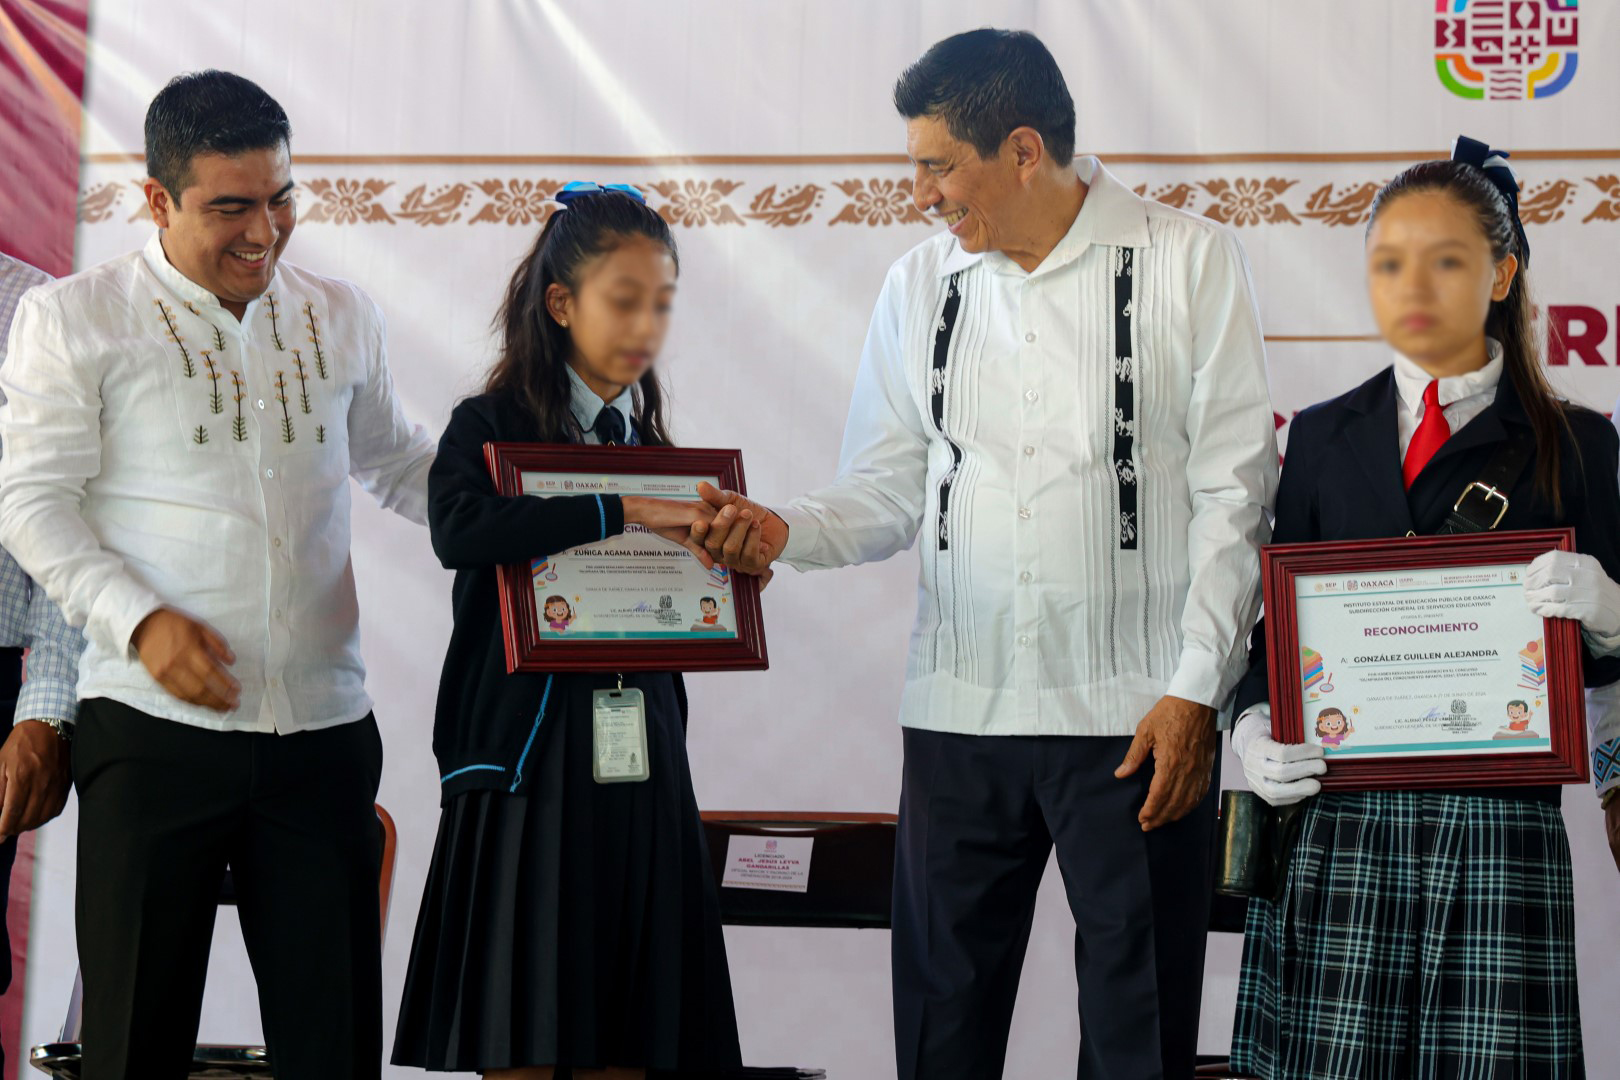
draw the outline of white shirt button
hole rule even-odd
[[[282,546],[282,542],[281,538],[277,537],[273,539],[273,546],[279,548]]]
[[[1021,507],[1018,511],[1018,516],[1022,519],[1027,520],[1032,517],[1032,511],[1027,507]]]
[[[273,468],[267,468],[265,471],[265,477],[273,479],[275,474]]]
[[[1035,447],[1031,445],[1026,445],[1023,449],[1024,456],[1033,456],[1035,453]]]
[[[1036,334],[1033,332],[1028,332],[1025,336],[1025,341],[1028,343],[1032,343],[1036,341]]]
[[[282,613],[281,609],[275,609],[274,614],[274,618],[278,620],[282,619]]]
[[[1029,646],[1031,638],[1027,635],[1020,635],[1018,639],[1018,643],[1021,647],[1025,647]]]
[[[1038,392],[1034,389],[1026,390],[1025,397],[1026,401],[1033,403],[1037,401],[1039,396]]]
[[[1029,571],[1025,571],[1020,574],[1019,578],[1020,582],[1026,584],[1032,581],[1032,575]]]
[[[256,403],[258,409],[263,410],[266,406],[264,399],[259,399]]]

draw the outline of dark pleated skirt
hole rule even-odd
[[[406,979],[392,1062],[434,1070],[469,1071],[545,1065],[698,1070],[740,1066],[738,1034],[715,889],[686,757],[684,733],[668,676],[628,679],[647,695],[650,779],[641,783],[597,784],[591,776],[591,679],[573,677],[545,720],[525,768],[527,796],[477,790],[457,796],[443,810]]]

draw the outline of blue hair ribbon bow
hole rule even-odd
[[[611,192],[626,195],[642,203],[646,202],[645,195],[633,185],[618,183],[601,184],[593,181],[574,181],[566,184],[553,195],[554,200],[566,207],[574,200],[582,197],[607,193]]]

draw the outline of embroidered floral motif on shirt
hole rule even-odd
[[[300,403],[302,412],[307,415],[311,413],[311,404],[308,390],[306,369],[299,350],[293,348],[292,353],[294,358],[297,374],[300,384]]]
[[[285,345],[279,333],[278,319],[279,311],[275,293],[271,291],[265,293],[266,309],[270,321],[272,342],[277,351],[285,351]]]
[[[247,432],[242,403],[246,397],[242,378],[239,372],[232,370],[231,375],[234,390],[233,399],[236,404],[236,415],[232,424],[232,432],[234,440],[238,442],[247,442]]]
[[[946,433],[947,403],[947,377],[951,343],[962,299],[962,273],[958,272],[948,279],[946,294],[933,341],[933,352],[930,373],[930,412],[937,429],[951,452],[952,464],[940,481],[937,494],[938,510],[937,527],[939,552],[949,551],[950,545],[949,509],[953,486],[964,458],[963,449]]]
[[[1135,522],[1138,507],[1137,476],[1134,464],[1138,414],[1137,389],[1135,384],[1136,364],[1133,351],[1134,274],[1135,248],[1120,247],[1115,250],[1114,273],[1114,346],[1116,373],[1114,388],[1114,426],[1113,457],[1117,475],[1117,503],[1121,511],[1120,550],[1137,549]],[[1132,523],[1129,529],[1123,526],[1127,521]]]
[[[174,322],[173,313],[161,299],[154,299],[154,303],[159,311],[161,320],[166,328],[166,336],[178,347],[182,361],[182,372],[186,378],[193,378],[196,373],[195,364]]]
[[[221,374],[215,364],[210,350],[199,350],[208,372],[207,377],[210,381],[210,409],[213,414],[218,415],[223,413],[223,400],[219,385]]]
[[[181,300],[174,307],[161,298],[154,298],[165,335],[177,347],[181,357],[180,375],[189,381],[202,374],[204,395],[196,395],[183,384],[176,383],[177,403],[181,407],[180,420],[184,439],[193,448],[214,445],[214,439],[208,423],[209,417],[223,417],[227,412],[221,380],[230,367],[226,352],[228,345],[225,333],[191,301]],[[247,435],[245,419],[238,405],[238,416],[232,426],[232,435],[235,442],[246,442]],[[187,333],[208,339],[212,347],[200,347],[193,351],[186,341]],[[188,328],[185,320],[193,316],[205,329]],[[232,379],[238,393],[243,393],[239,375]],[[207,410],[201,413],[201,400],[206,400]],[[182,308],[188,315],[178,314]],[[186,416],[195,409],[196,415]]]
[[[312,303],[306,302],[303,309],[306,316],[306,325],[309,331],[309,340],[313,347],[317,375],[322,380],[327,380],[329,376],[320,335],[318,319],[314,311]]]
[[[284,372],[278,370],[276,374],[275,385],[277,392],[274,398],[281,404],[283,411],[283,421],[281,425],[281,435],[283,443],[290,444],[294,442],[296,437],[290,414]]]

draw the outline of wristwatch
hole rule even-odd
[[[44,724],[51,728],[59,738],[66,742],[72,743],[73,737],[73,726],[56,717],[31,717],[32,721]]]

